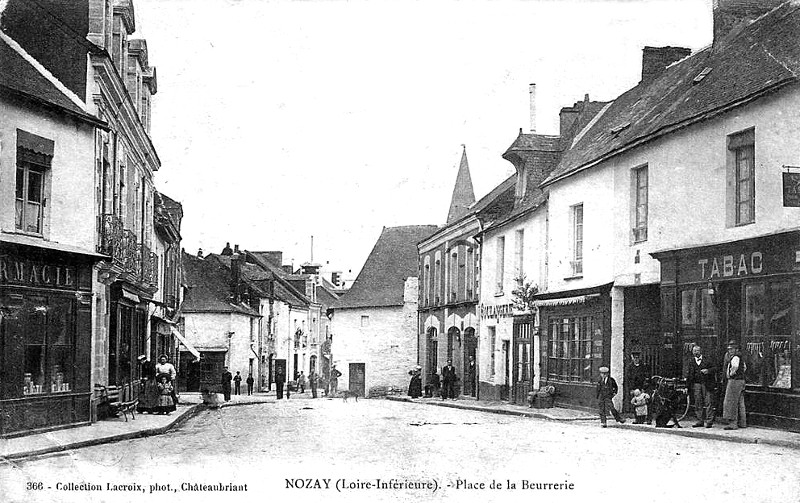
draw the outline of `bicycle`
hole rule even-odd
[[[654,416],[660,415],[665,418],[660,426],[665,426],[669,419],[673,419],[676,426],[680,427],[679,421],[684,419],[688,414],[691,405],[690,394],[685,380],[680,378],[671,378],[655,375],[649,380],[654,389],[652,394],[651,401],[656,408]],[[656,423],[659,427],[659,421],[657,417]]]

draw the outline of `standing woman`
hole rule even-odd
[[[159,358],[159,363],[155,367],[156,375],[160,376],[162,375],[166,375],[171,385],[171,394],[174,404],[177,405],[178,399],[176,392],[176,385],[175,381],[177,374],[176,370],[173,364],[169,362],[166,354],[162,354]]]
[[[160,394],[156,377],[157,376],[156,365],[151,361],[143,361],[142,366],[142,392],[137,407],[138,413],[155,413],[159,404],[159,398]],[[144,356],[139,358],[143,360]]]

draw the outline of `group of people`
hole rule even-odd
[[[229,367],[224,367],[221,381],[224,398],[225,401],[231,401],[231,383],[233,380],[233,394],[240,395],[241,391],[241,385],[242,377],[239,370],[234,377],[227,368]],[[252,374],[249,374],[246,379],[247,391],[247,395],[252,395],[253,391],[254,379]]]
[[[321,386],[326,396],[335,396],[338,391],[338,379],[342,374],[336,367],[336,365],[332,365],[330,372],[330,377],[327,382],[312,368],[307,377],[302,370],[294,375],[295,389],[304,394],[307,386],[310,390],[313,398],[318,398],[318,391]],[[284,371],[277,371],[275,375],[276,395],[276,399],[290,398],[290,392],[289,388],[285,386],[286,376]]]
[[[741,347],[737,341],[732,340],[727,343],[727,350],[719,367],[709,358],[705,357],[701,346],[695,344],[692,348],[692,356],[685,371],[688,392],[692,393],[696,420],[692,427],[701,427],[712,428],[716,418],[715,403],[718,370],[720,370],[725,392],[722,407],[722,419],[725,424],[724,430],[733,430],[747,427],[744,397],[746,363],[741,353]],[[635,411],[636,423],[644,423],[651,424],[653,415],[651,386],[645,365],[641,364],[641,354],[635,352],[632,356],[633,363],[629,366],[628,375],[631,382],[631,402]],[[601,367],[596,393],[601,425],[606,428],[607,412],[611,413],[615,420],[621,423],[625,421],[614,406],[612,400],[618,391],[617,382],[610,376],[608,367]],[[666,426],[666,421],[660,422],[657,417],[655,426]],[[669,397],[661,397],[663,403],[655,404],[664,407],[664,400],[669,401]],[[675,424],[674,410],[671,415]],[[665,408],[669,408],[668,402]]]
[[[428,380],[428,384],[424,387],[425,392],[424,396],[428,398],[440,395],[442,400],[449,399],[456,399],[456,386],[458,379],[455,368],[452,364],[452,360],[447,360],[447,365],[442,367],[442,371],[441,379],[434,368]],[[412,398],[418,398],[423,396],[422,377],[422,366],[417,366],[408,373],[411,377],[408,389],[408,395]]]
[[[175,379],[177,375],[174,365],[169,362],[166,355],[161,355],[156,363],[145,361],[145,357],[139,357],[142,364],[142,390],[140,394],[137,409],[139,413],[162,414],[169,414],[176,410],[178,399],[175,386]]]

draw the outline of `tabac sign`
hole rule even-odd
[[[738,277],[761,274],[764,269],[764,256],[762,252],[758,251],[752,251],[754,252],[708,257],[697,259],[701,280],[712,280],[716,279]]]
[[[51,264],[21,259],[7,255],[0,255],[0,284],[5,284],[35,287],[64,288],[77,289],[77,267],[58,264]]]

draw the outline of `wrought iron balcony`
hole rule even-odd
[[[98,252],[111,256],[110,267],[115,269],[120,277],[149,289],[157,289],[158,271],[158,263],[157,256],[147,245],[137,242],[136,234],[125,228],[120,217],[112,214],[101,215],[100,230],[100,243],[98,247]]]

